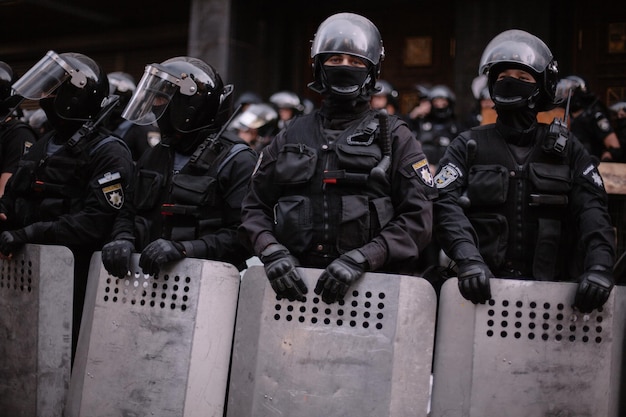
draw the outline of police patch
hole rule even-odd
[[[115,183],[117,184],[110,185],[102,188],[102,192],[103,192],[107,201],[112,207],[116,209],[120,209],[123,205],[124,199],[123,189],[120,183]]]
[[[583,177],[584,177],[599,188],[604,189],[604,186],[603,181],[601,175],[597,169],[594,164],[590,164],[583,172]]]
[[[116,209],[120,209],[124,202],[124,197],[123,188],[120,182],[121,176],[119,172],[107,172],[102,177],[98,179],[98,183],[103,187],[101,189],[104,195],[107,202],[111,206]]]
[[[453,182],[462,175],[458,168],[454,164],[448,163],[440,169],[434,179],[437,189],[444,188]]]
[[[433,187],[434,182],[427,159],[425,158],[421,160],[412,164],[412,168],[416,173],[423,183],[430,187]]]
[[[595,116],[597,125],[599,129],[603,132],[609,132],[611,126],[609,120],[602,113],[598,112]]]

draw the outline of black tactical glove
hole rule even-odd
[[[160,238],[147,245],[140,255],[139,264],[144,274],[154,275],[159,273],[161,266],[165,263],[179,260],[185,258],[186,256],[183,245],[179,242],[166,240]]]
[[[575,297],[574,307],[583,313],[589,313],[593,310],[602,307],[607,300],[614,285],[614,281],[612,273],[608,268],[601,266],[592,266],[589,270],[582,274],[579,280],[579,283]]]
[[[259,257],[264,266],[268,278],[273,289],[279,298],[286,298],[291,301],[297,300],[300,301],[306,301],[304,296],[309,291],[296,268],[299,264],[298,260],[290,254],[287,248],[279,244],[270,244],[266,249],[262,251]]]
[[[0,234],[0,253],[5,256],[9,256],[13,253],[18,251],[27,243],[36,243],[41,240],[44,232],[50,227],[51,223],[47,222],[41,222],[37,223],[34,223],[21,229],[10,231],[5,231]]]
[[[102,261],[103,265],[108,272],[115,277],[122,278],[126,277],[130,269],[131,257],[135,250],[133,242],[127,239],[119,238],[104,245],[102,249]]]
[[[357,249],[355,249],[342,255],[338,258],[331,262],[325,270],[320,276],[314,291],[317,294],[322,296],[322,300],[327,304],[331,304],[338,300],[342,301],[350,286],[362,277],[368,267],[367,261],[364,255]]]
[[[475,304],[479,303],[483,304],[491,298],[491,293],[489,279],[494,277],[488,266],[483,261],[477,260],[464,260],[458,263],[458,285],[462,296],[468,300]]]

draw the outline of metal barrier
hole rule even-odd
[[[367,272],[351,289],[344,302],[327,305],[312,292],[322,270],[299,268],[310,291],[305,302],[293,302],[277,299],[261,266],[251,266],[243,276],[238,307],[227,408],[227,417],[255,417],[296,416],[301,417],[340,416],[395,417],[426,416],[428,407],[436,311],[436,293],[424,278]]]
[[[71,251],[65,247],[27,244],[12,260],[0,260],[0,341],[0,415],[9,417],[32,416],[61,417],[70,381],[74,260]]]
[[[432,417],[495,417],[562,416],[617,417],[626,415],[624,404],[620,404],[620,390],[624,394],[624,355],[626,323],[626,287],[616,287],[602,310],[586,314],[575,312],[571,307],[577,287],[576,283],[565,283],[491,279],[492,300],[484,305],[474,305],[460,296],[457,278],[445,282],[441,292],[435,349]]]
[[[125,279],[118,279],[109,275],[102,265],[100,251],[92,256],[85,305],[66,409],[66,417],[145,416],[172,417],[222,417],[224,413],[228,372],[240,279],[238,269],[227,263],[187,258],[163,270],[158,276],[144,275],[138,267],[139,254],[133,255],[132,270],[134,274]]]

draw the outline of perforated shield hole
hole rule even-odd
[[[22,258],[20,259],[4,260],[0,260],[0,290],[32,293],[34,285],[32,266],[32,261]]]
[[[170,276],[166,274],[162,276],[156,275],[153,276],[141,273],[135,273],[134,276],[121,279],[110,276],[107,277],[104,292],[103,302],[128,303],[134,305],[159,308],[186,311],[189,306],[189,296],[192,280],[190,277]]]
[[[537,340],[544,341],[596,343],[602,343],[603,323],[602,308],[589,314],[583,314],[577,313],[567,308],[561,303],[556,303],[536,301],[514,301],[504,300],[496,302],[493,298],[489,303],[489,308],[487,312],[487,329],[486,333],[488,337],[494,337]]]
[[[283,320],[290,322],[295,320],[301,323],[309,323],[322,326],[348,326],[354,328],[369,328],[382,329],[384,325],[385,314],[385,302],[386,294],[382,292],[375,293],[370,291],[360,292],[354,289],[349,298],[327,305],[318,295],[308,296],[304,302],[297,301],[291,302],[286,299],[276,299],[274,318],[277,322]]]

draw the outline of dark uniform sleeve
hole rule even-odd
[[[439,168],[435,177],[435,182],[439,195],[434,204],[434,231],[436,238],[444,251],[450,258],[456,261],[469,258],[482,259],[478,249],[478,237],[459,202],[467,186],[467,139],[466,134],[462,134],[451,142],[440,162]]]
[[[20,159],[32,144],[37,140],[37,136],[30,128],[17,126],[10,131],[3,139],[1,157],[1,173],[15,173]]]
[[[211,259],[220,259],[227,260],[237,266],[253,255],[250,249],[239,239],[238,228],[241,223],[241,212],[242,202],[248,188],[257,159],[256,153],[251,150],[245,150],[237,153],[226,165],[219,174],[218,181],[223,203],[222,212],[222,227],[215,232],[201,237],[207,247],[206,258]]]
[[[398,123],[392,132],[392,163],[390,169],[392,192],[393,217],[381,230],[380,234],[360,249],[367,259],[371,270],[386,270],[412,272],[421,251],[430,243],[432,237],[433,213],[433,201],[436,197],[437,193],[427,159],[421,148],[420,142],[416,140],[405,123]]]
[[[133,161],[127,147],[117,141],[110,141],[99,148],[91,158],[89,187],[85,192],[83,209],[75,213],[62,215],[52,223],[52,232],[44,244],[79,245],[92,246],[97,243],[99,247],[110,238],[110,234],[114,221],[125,201],[125,194],[128,188],[133,170]]]
[[[570,209],[579,228],[579,242],[584,252],[584,263],[582,267],[586,270],[593,265],[601,265],[612,271],[615,259],[615,234],[608,209],[608,197],[600,174],[593,160],[578,141],[572,140],[570,149],[574,165],[574,181],[572,190],[570,194]]]

